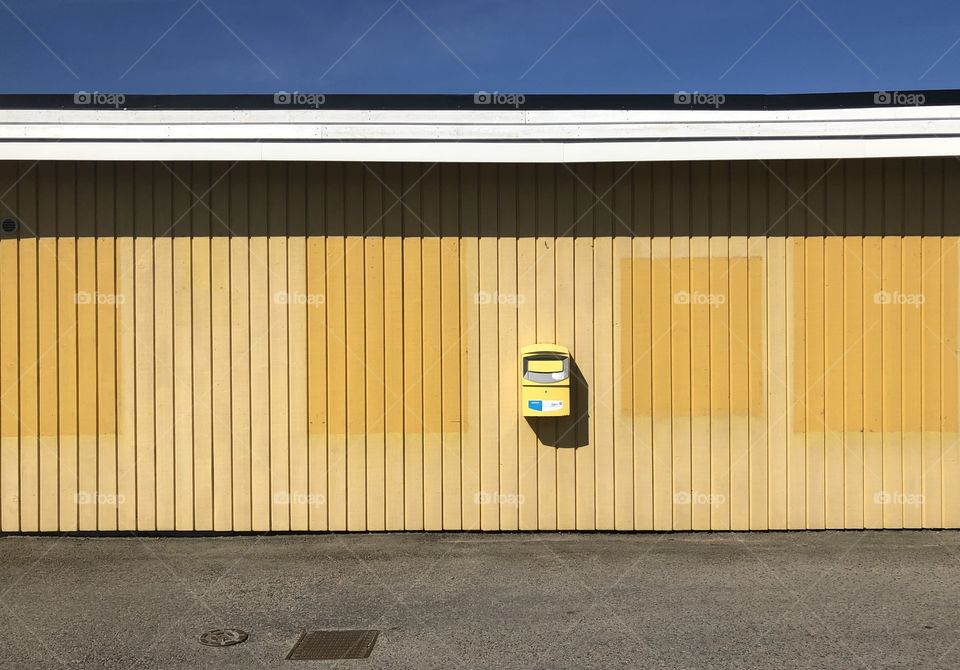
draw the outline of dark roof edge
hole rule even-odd
[[[960,105],[960,90],[879,91],[838,93],[778,94],[724,94],[719,92],[691,91],[663,94],[580,94],[570,95],[536,94],[527,95],[487,90],[476,94],[324,94],[319,91],[285,91],[274,94],[127,94],[105,91],[85,91],[63,94],[0,94],[0,109],[101,109],[166,110],[257,110],[280,109],[405,110],[521,109],[526,110],[670,110],[686,109],[753,110],[803,110],[944,105]]]

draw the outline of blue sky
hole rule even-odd
[[[680,0],[676,1],[580,0],[354,0],[0,0],[0,17],[5,43],[0,62],[1,92],[73,92],[78,90],[131,93],[268,93],[280,90],[331,93],[469,93],[481,90],[530,93],[666,93],[682,90],[770,93],[960,88],[960,4],[954,0]]]

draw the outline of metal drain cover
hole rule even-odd
[[[248,638],[248,634],[244,631],[239,629],[216,629],[202,633],[198,639],[203,645],[221,647],[230,646],[242,643]]]
[[[379,631],[375,630],[335,630],[333,631],[312,631],[304,633],[287,656],[287,660],[330,660],[368,658],[376,642]]]

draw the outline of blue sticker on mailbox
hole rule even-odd
[[[562,410],[564,406],[564,401],[560,400],[528,400],[528,408],[535,411],[542,412],[558,412]]]

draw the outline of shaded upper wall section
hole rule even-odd
[[[0,216],[18,221],[16,232],[0,232],[0,237],[107,236],[301,236],[305,235],[506,237],[719,236],[955,235],[960,232],[960,162],[954,158],[579,164],[486,164],[135,162],[0,162]]]

